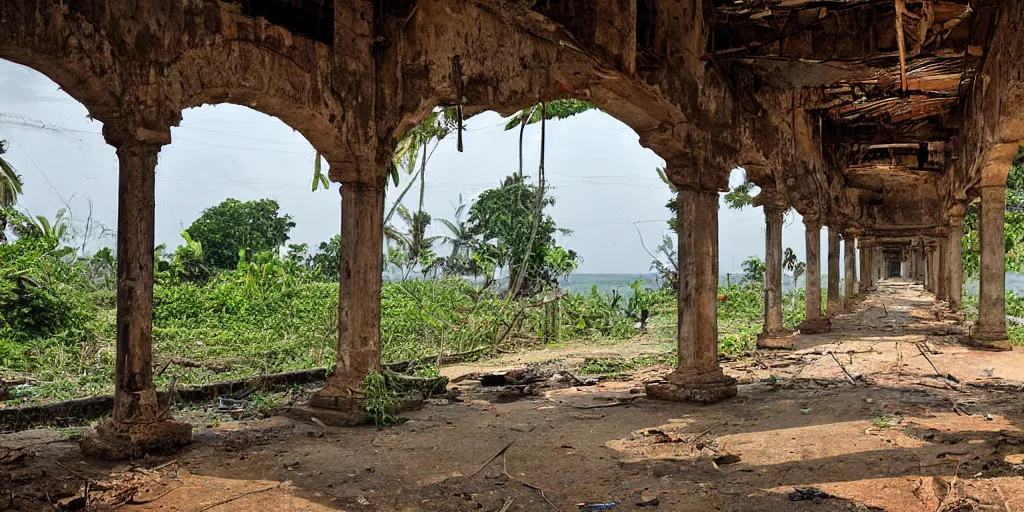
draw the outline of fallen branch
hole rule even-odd
[[[135,500],[133,495],[126,503],[133,504],[146,504],[154,502],[168,495],[174,491],[178,489],[178,487],[173,487],[153,498],[145,500]]]
[[[480,473],[484,468],[500,456],[504,455],[504,454],[510,447],[515,441],[515,439],[513,439],[499,451],[484,463],[475,471],[465,478],[471,478],[476,475]]]
[[[857,386],[855,378],[853,376],[838,359],[833,352],[829,352],[829,354],[833,359],[839,366],[848,380],[853,386]]]
[[[196,512],[203,512],[248,496],[272,490],[280,487],[287,482],[280,482],[278,484],[264,488],[246,492],[217,502],[200,509]]]
[[[537,486],[516,478],[507,472],[505,449],[502,452],[502,473],[511,480],[519,483],[531,489],[539,491],[542,497],[555,511],[560,512],[560,509],[552,502],[548,499],[542,487]]]
[[[75,476],[83,480],[87,483],[91,483],[94,481],[87,477],[76,471],[69,468],[61,463],[57,461],[53,461],[56,465]]]
[[[399,373],[404,373],[413,368],[426,364],[439,362],[446,363],[458,362],[465,358],[483,353],[492,347],[484,345],[468,351],[452,354],[426,356],[418,359],[401,361],[381,364],[383,368]]]
[[[225,499],[211,505],[201,508],[196,512],[206,512],[206,511],[244,498],[248,496],[256,495],[267,492],[267,490],[272,490],[285,484],[287,482],[277,482],[279,483],[268,487],[259,488],[248,492],[240,495]]]
[[[176,356],[172,356],[166,360],[155,374],[155,376],[160,376],[166,369],[170,365],[174,365],[186,368],[195,368],[206,369],[214,373],[223,373],[232,369],[232,365],[228,362],[217,363],[213,362],[205,362]]]
[[[567,404],[576,409],[592,409],[612,407],[623,405],[628,405],[640,397],[634,397],[629,399],[621,400],[617,400],[612,402],[601,404],[579,406],[571,404]]]
[[[916,344],[918,349],[921,354],[927,361],[931,366],[937,376],[942,376],[941,372],[939,371],[934,363],[928,355],[920,343]]]

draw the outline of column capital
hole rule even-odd
[[[344,185],[359,185],[377,188],[382,188],[388,178],[387,173],[380,170],[389,168],[388,166],[378,167],[372,160],[362,163],[354,162],[350,160],[344,161],[332,161],[328,162],[329,167],[328,172],[328,177],[330,181]]]
[[[123,120],[117,120],[104,124],[102,131],[105,141],[119,152],[124,151],[158,151],[163,146],[171,143],[170,125],[162,128],[152,128],[133,121]]]
[[[805,229],[818,229],[820,230],[823,226],[822,219],[820,215],[803,215],[803,222],[805,226]]]
[[[707,155],[713,150],[709,149],[705,152],[693,151],[685,152],[666,159],[665,175],[673,186],[680,190],[692,190],[717,193],[729,191],[728,183],[731,167]]]
[[[959,200],[952,202],[948,209],[946,213],[948,217],[953,218],[962,218],[966,215],[967,211],[967,200]]]
[[[171,143],[171,128],[177,126],[181,120],[181,112],[152,106],[147,106],[136,98],[139,92],[128,90],[123,101],[126,108],[118,112],[116,116],[103,124],[102,133],[107,143],[118,149],[133,147],[154,146],[158,148]],[[131,104],[136,107],[130,109]]]

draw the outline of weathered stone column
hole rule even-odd
[[[802,334],[818,334],[830,331],[830,322],[828,318],[822,316],[821,291],[820,238],[821,225],[820,220],[814,217],[804,216],[806,240],[806,279],[805,286],[806,306],[805,321],[798,326]]]
[[[877,284],[881,274],[882,258],[880,247],[873,247],[871,254],[871,279],[870,288],[877,288]]]
[[[944,302],[948,302],[948,276],[947,259],[948,231],[944,229],[939,232],[941,236],[936,244],[935,256],[936,268],[935,282],[936,296],[936,300]]]
[[[981,259],[979,298],[979,318],[971,333],[971,342],[991,349],[1010,350],[1006,328],[1005,307],[1005,186],[994,185],[979,188],[981,192],[980,229]]]
[[[371,179],[342,180],[340,189],[342,210],[341,229],[342,243],[339,274],[338,333],[335,368],[325,388],[311,396],[309,405],[328,410],[316,417],[325,423],[333,425],[353,425],[363,423],[365,418],[361,396],[363,379],[369,373],[380,369],[381,359],[380,333],[383,256],[384,187],[380,180]]]
[[[645,385],[648,397],[668,400],[713,403],[735,396],[737,391],[735,379],[725,375],[718,363],[717,297],[718,287],[718,229],[719,195],[717,191],[679,187],[677,203],[679,276],[678,291],[678,368],[664,378],[650,381]]]
[[[920,238],[917,253],[917,259],[918,283],[926,287],[927,275],[927,262],[925,244],[924,240]]]
[[[939,263],[935,257],[935,243],[930,241],[926,247],[925,245],[927,253],[925,267],[927,269],[925,281],[927,290],[937,295],[938,289],[936,286],[936,281],[939,271]]]
[[[949,217],[950,231],[947,240],[947,253],[946,262],[948,270],[947,275],[947,291],[949,308],[953,313],[962,311],[963,281],[962,246],[964,206],[958,205],[959,207],[952,210]]]
[[[857,293],[857,274],[856,270],[857,264],[856,257],[855,236],[848,233],[844,235],[844,271],[844,275],[845,279],[844,284],[844,309],[850,309],[847,307],[853,304],[851,298]]]
[[[766,223],[766,267],[764,283],[764,321],[762,331],[758,337],[757,342],[757,348],[792,348],[792,333],[784,328],[782,304],[783,298],[782,245],[782,227],[785,208],[781,206],[765,203],[764,208]]]
[[[871,253],[871,244],[864,239],[859,240],[860,258],[860,289],[861,293],[869,291],[871,287],[871,268],[872,264]]]
[[[826,311],[828,315],[833,315],[842,311],[842,301],[840,293],[840,236],[837,229],[830,227],[828,229],[828,252],[827,259],[828,263],[827,276],[827,294]]]
[[[918,281],[918,254],[913,249],[912,244],[906,251],[906,260],[911,270],[907,274],[907,279],[913,282]]]
[[[117,252],[117,290],[114,404],[112,415],[99,423],[94,434],[86,436],[80,443],[82,450],[88,455],[111,459],[135,458],[172,449],[190,442],[192,434],[191,425],[173,420],[170,414],[170,398],[159,399],[153,382],[152,331],[153,322],[154,272],[155,169],[160,148],[170,142],[170,126],[160,130],[147,129],[134,122],[122,124],[112,121],[103,127],[104,135],[108,143],[115,147],[119,165]]]

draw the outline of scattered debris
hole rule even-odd
[[[737,455],[733,454],[726,454],[713,459],[713,462],[718,466],[728,465],[737,463],[741,461],[741,457]]]
[[[655,507],[659,505],[660,501],[658,496],[644,492],[641,495],[639,500],[636,504],[637,507]]]
[[[608,510],[617,506],[621,502],[615,501],[616,502],[600,503],[590,504],[582,503],[578,504],[580,512],[585,511],[587,512]]]
[[[247,400],[238,400],[219,395],[218,400],[217,411],[222,413],[231,414],[242,414],[246,412]]]
[[[807,501],[811,500],[815,501],[834,498],[834,496],[815,488],[794,488],[794,492],[790,493],[788,496],[789,501]]]

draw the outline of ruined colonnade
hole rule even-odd
[[[877,80],[871,72],[901,78],[891,37],[863,42],[867,20],[894,20],[891,4],[836,10],[799,1],[765,8],[763,2],[594,0],[537,3],[478,0],[289,2],[268,0],[275,8],[255,11],[252,3],[215,0],[160,6],[120,0],[25,0],[0,4],[0,57],[35,68],[55,81],[104,124],[104,136],[119,158],[117,325],[114,412],[81,445],[87,452],[110,457],[132,457],[189,442],[192,428],[175,420],[153,385],[152,370],[153,260],[156,163],[184,109],[206,104],[237,103],[277,117],[301,133],[330,163],[329,179],[341,185],[341,251],[336,362],[327,383],[298,413],[338,425],[363,422],[361,380],[381,366],[380,309],[385,182],[391,153],[403,133],[441,104],[473,113],[491,109],[507,114],[546,100],[573,97],[587,100],[633,129],[642,143],[667,161],[666,174],[678,193],[678,368],[647,386],[648,397],[713,403],[736,395],[736,384],[719,366],[717,321],[719,193],[727,189],[729,170],[742,165],[761,189],[766,224],[765,319],[759,346],[784,348],[792,344],[782,321],[782,221],[788,207],[803,215],[806,231],[806,317],[801,333],[828,332],[831,320],[822,310],[820,229],[828,228],[828,314],[836,314],[888,273],[886,254],[905,254],[911,275],[958,311],[962,277],[959,245],[965,200],[981,200],[981,314],[971,338],[990,347],[1006,347],[1003,226],[1006,174],[1024,132],[1019,99],[1024,97],[1024,0],[976,7],[992,17],[992,30],[939,36],[959,80],[906,80],[904,65],[901,90],[879,90],[882,98],[857,97],[857,80]],[[783,32],[761,40],[766,12],[777,28],[807,18],[837,20],[832,28],[807,25],[802,30],[832,32],[796,39]],[[836,82],[833,71],[817,64],[839,56],[856,68]],[[805,68],[760,67],[761,58],[799,61]],[[981,63],[966,48],[987,47],[989,57]],[[957,86],[978,79],[991,85],[983,89]],[[921,29],[932,35],[949,19]],[[880,55],[887,59],[880,66],[862,64]],[[841,291],[838,277],[842,265],[848,278]],[[954,21],[975,12],[967,10],[951,14]],[[933,56],[912,54],[911,65]]]

